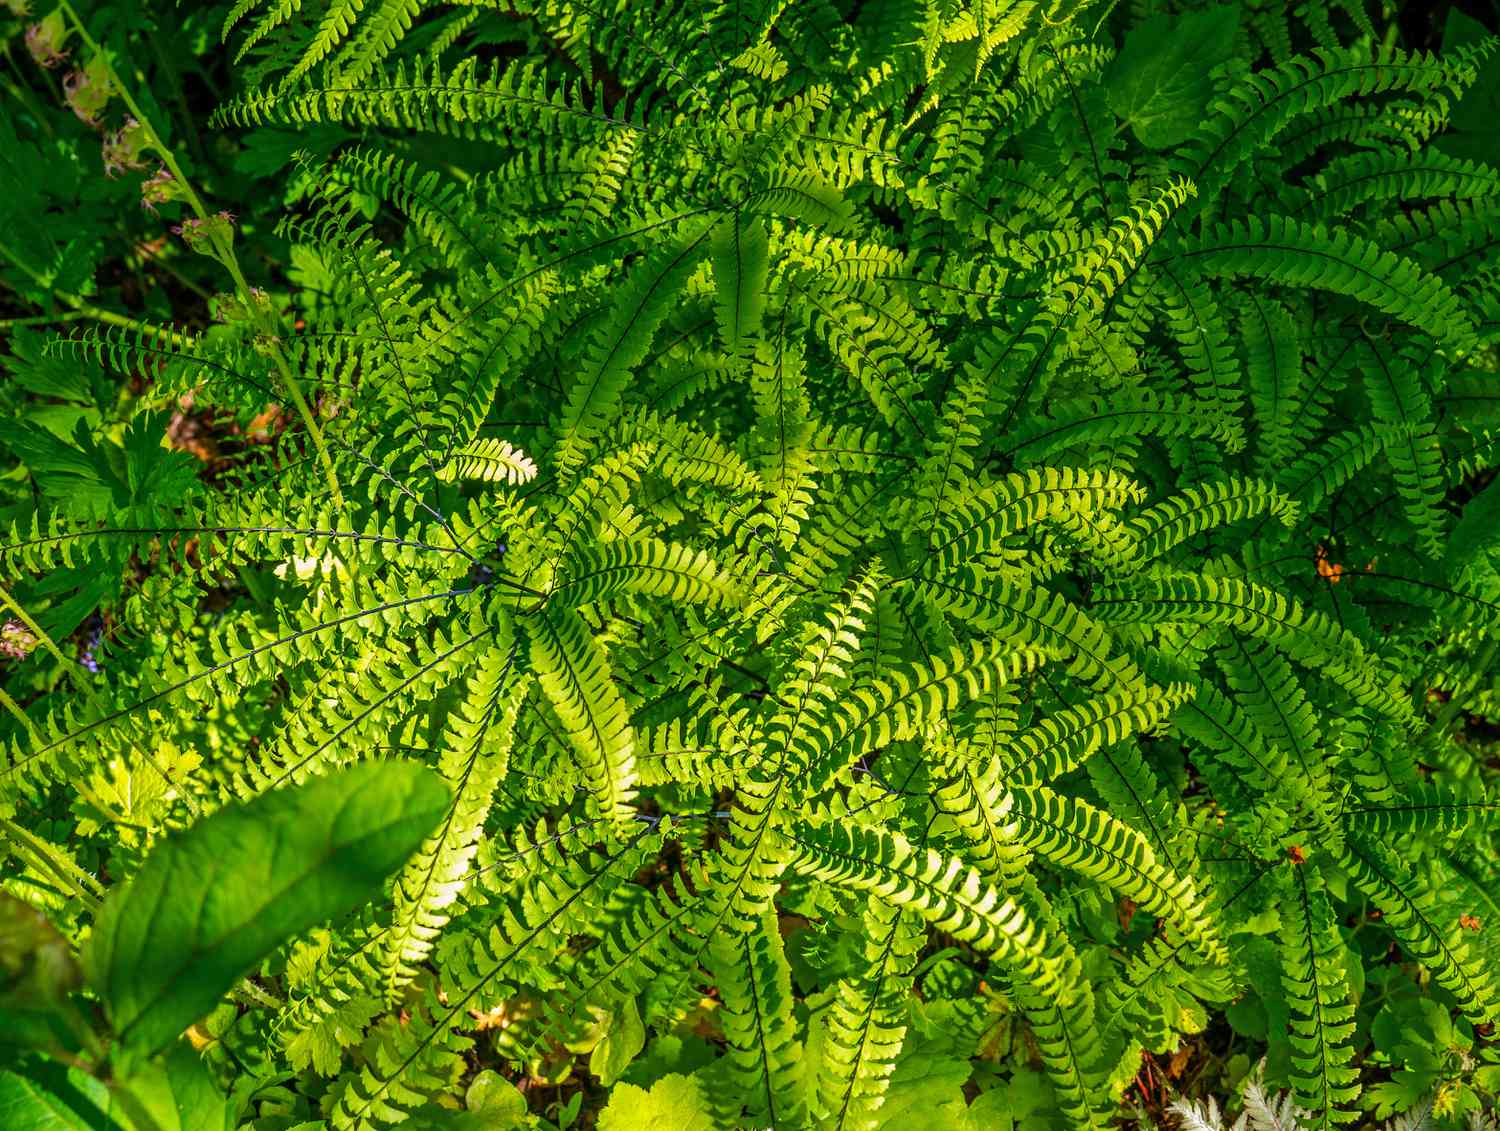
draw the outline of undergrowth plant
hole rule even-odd
[[[1174,1053],[1241,1041],[1315,1129],[1428,1104],[1454,1127],[1499,1091],[1495,806],[1483,727],[1499,640],[1500,154],[1488,146],[1500,84],[1497,40],[1455,15],[1439,55],[1399,49],[1390,16],[1361,6],[914,0],[451,6],[416,0],[239,0],[222,21],[242,85],[213,115],[294,182],[267,269],[227,200],[203,197],[138,104],[143,185],[180,211],[177,238],[217,272],[213,327],[77,319],[71,333],[14,339],[10,370],[40,396],[116,374],[147,383],[143,411],[192,399],[239,423],[282,404],[281,436],[209,471],[165,444],[155,410],[107,433],[47,417],[0,431],[21,483],[4,536],[4,887],[54,926],[19,911],[7,1013],[52,1019],[0,1033],[33,1049],[0,1076],[0,1099],[69,1086],[132,1127],[292,1127],[909,1128],[1115,1125]],[[52,24],[106,99],[127,98],[132,76],[65,4]],[[68,634],[97,605],[109,630],[84,666]]]

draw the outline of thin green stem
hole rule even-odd
[[[74,310],[53,314],[4,319],[0,319],[0,330],[7,330],[26,326],[55,324],[75,321],[92,317],[89,313],[78,310]]]
[[[32,634],[45,649],[53,655],[66,670],[71,670],[73,662],[63,654],[51,637],[10,594],[4,586],[0,584],[0,601]]]
[[[299,382],[292,373],[281,347],[279,328],[274,314],[262,309],[244,275],[230,240],[214,237],[211,242],[214,256],[231,275],[240,301],[253,318],[256,329],[267,342],[269,355],[307,429],[324,468],[336,506],[343,511],[345,504],[331,456],[320,427]],[[211,218],[202,198],[185,176],[176,158],[120,78],[114,66],[90,34],[68,0],[61,0],[60,7],[91,54],[104,61],[112,89],[118,95],[145,135],[145,145],[160,157],[189,207],[201,222]]]
[[[33,738],[37,738],[37,732],[34,723],[15,700],[15,699],[2,689],[0,689],[0,704],[16,718]]]
[[[140,245],[135,249],[144,261],[164,271],[170,275],[180,284],[207,301],[213,298],[211,292],[178,270],[164,257],[157,254],[144,245]]]
[[[181,116],[185,135],[195,159],[202,162],[205,158],[201,139],[196,128],[195,118],[187,102],[179,73],[170,56],[163,46],[162,37],[154,34],[147,37],[160,67],[165,74]]]
[[[84,880],[93,881],[93,877],[79,871],[75,874],[71,865],[58,859],[49,846],[18,825],[8,819],[0,818],[0,834],[7,840],[25,857],[41,870],[48,873],[73,892],[89,913],[97,915],[102,905],[101,895],[90,888]]]

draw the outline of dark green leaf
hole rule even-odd
[[[645,1032],[634,998],[627,998],[618,1007],[610,1019],[604,1036],[590,1053],[589,1069],[607,1086],[614,1084],[645,1045]]]
[[[1453,156],[1500,166],[1500,57],[1493,53],[1480,64],[1477,78],[1452,109],[1449,120],[1449,129],[1435,141],[1436,147]],[[1458,48],[1481,41],[1489,34],[1483,25],[1454,6],[1449,9],[1443,37],[1443,51],[1450,54]]]
[[[1107,77],[1106,89],[1110,106],[1131,128],[1142,144],[1159,149],[1179,144],[1193,133],[1210,101],[1214,88],[1208,72],[1231,58],[1239,19],[1239,9],[1225,6],[1174,16],[1160,14],[1132,28]]]

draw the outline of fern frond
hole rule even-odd
[[[542,688],[559,719],[604,816],[621,823],[630,820],[635,789],[634,740],[627,707],[615,687],[606,656],[577,613],[557,607],[527,620],[532,667]]]
[[[448,815],[408,862],[396,881],[393,912],[382,941],[386,955],[383,991],[388,1005],[398,1005],[402,990],[416,977],[418,966],[426,959],[466,885],[496,788],[506,774],[516,713],[526,685],[513,679],[514,643],[500,640],[478,656],[459,707],[448,716],[440,770],[454,792]]]
[[[575,550],[561,569],[562,579],[553,590],[553,598],[575,607],[599,601],[621,591],[648,594],[675,601],[727,606],[738,606],[744,601],[742,584],[700,550],[652,539],[622,538]]]
[[[1476,1024],[1492,1024],[1500,1014],[1500,996],[1491,971],[1483,961],[1474,955],[1454,925],[1442,926],[1437,920],[1433,899],[1425,884],[1380,844],[1363,836],[1349,838],[1350,856],[1346,862],[1353,883],[1383,911],[1383,920],[1409,954],[1428,968],[1435,979],[1453,994],[1460,1009]]]
[[[1143,677],[1128,656],[1117,654],[1108,630],[1064,599],[1042,588],[1019,587],[1004,581],[987,581],[970,570],[958,570],[945,579],[914,578],[913,587],[940,608],[981,629],[1008,633],[1019,643],[1066,657],[1069,673],[1103,688],[1138,685]]]
[[[847,821],[814,827],[801,824],[786,834],[796,854],[796,866],[802,873],[876,896],[900,908],[914,912],[943,931],[995,957],[1041,993],[1066,1002],[1075,1000],[1083,987],[1065,984],[1049,938],[1014,901],[1004,900],[958,859],[946,859],[933,850],[920,850],[898,835]]]
[[[1288,286],[1309,287],[1345,295],[1430,332],[1455,349],[1467,349],[1476,339],[1471,317],[1458,297],[1441,280],[1368,241],[1346,231],[1333,232],[1296,220],[1274,215],[1215,227],[1202,236],[1185,238],[1178,253],[1181,259],[1206,274],[1232,277],[1253,276]]]
[[[714,941],[710,950],[711,962],[724,997],[720,1014],[729,1043],[733,1083],[746,1099],[750,1120],[769,1120],[769,1126],[793,1128],[804,1126],[806,1116],[800,1079],[803,1060],[793,1018],[790,970],[774,915],[768,912],[754,932],[727,934]]]
[[[1005,741],[998,756],[1001,773],[1027,786],[1054,780],[1083,764],[1096,751],[1112,747],[1133,733],[1151,733],[1193,694],[1190,685],[1176,684],[1163,688],[1147,686],[1094,698],[1051,714]]]
[[[571,391],[555,428],[559,441],[552,454],[560,474],[569,475],[578,471],[590,443],[616,416],[618,403],[633,369],[646,355],[652,337],[693,267],[700,247],[708,240],[712,227],[705,227],[700,234],[652,253],[633,272],[615,303],[613,314],[592,339],[582,374]]]
[[[881,1106],[907,1030],[907,995],[925,935],[916,916],[901,912],[878,898],[870,897],[862,913],[865,935],[861,965],[852,976],[840,980],[826,1015],[817,1076],[818,1119],[837,1131],[872,1131],[879,1126]]]
[[[1308,610],[1283,595],[1259,585],[1234,578],[1163,573],[1125,585],[1107,587],[1096,596],[1092,608],[1105,624],[1181,622],[1227,626],[1284,648],[1292,658],[1315,667],[1345,690],[1357,702],[1398,719],[1409,717],[1410,707],[1393,692],[1394,676],[1376,661],[1353,634],[1339,627],[1321,613]]]
[[[1154,435],[1166,438],[1195,437],[1216,441],[1232,451],[1242,444],[1242,430],[1236,419],[1223,415],[1217,403],[1207,403],[1185,396],[1155,393],[1147,389],[1132,389],[1104,397],[1091,396],[1055,403],[1048,416],[1037,416],[1006,435],[1002,450],[1005,456],[1034,464],[1053,458],[1058,452],[1081,446],[1106,443],[1131,436]]]
[[[537,466],[526,454],[501,438],[488,438],[471,442],[455,452],[435,473],[440,480],[450,481],[457,479],[476,479],[491,482],[503,482],[514,487],[531,481],[537,474]]]
[[[1298,1104],[1312,1113],[1313,1127],[1326,1129],[1350,1122],[1358,1115],[1352,1106],[1360,1091],[1352,1044],[1354,1007],[1345,974],[1336,923],[1318,870],[1304,866],[1292,868],[1289,896],[1281,902],[1287,920],[1281,940],[1282,982],[1292,1013],[1291,1047],[1294,1070],[1293,1083]]]
[[[929,558],[924,570],[948,571],[992,549],[1007,537],[1034,524],[1070,511],[1091,511],[1120,508],[1128,502],[1140,502],[1144,495],[1139,485],[1114,471],[1089,471],[1068,467],[1060,468],[1046,467],[1011,473],[966,500],[929,533]]]
[[[797,764],[813,766],[812,787],[817,791],[855,751],[883,748],[896,741],[909,739],[963,702],[979,698],[1035,669],[1043,659],[1038,652],[1012,650],[994,643],[976,643],[943,656],[939,654],[923,664],[896,668],[871,686],[855,684],[821,733],[811,736],[807,752],[797,751]],[[832,754],[832,766],[823,761]]]
[[[1224,958],[1224,946],[1205,901],[1197,894],[1191,881],[1163,865],[1143,836],[1101,810],[1074,799],[1064,799],[1045,787],[1037,786],[1014,789],[1008,815],[1017,837],[1037,854],[1115,889],[1160,917],[1168,919],[1190,940],[1211,957]]]
[[[1216,482],[1193,486],[1180,495],[1167,499],[1130,520],[1129,529],[1136,539],[1135,558],[1137,562],[1148,562],[1160,557],[1187,540],[1224,525],[1264,514],[1287,526],[1292,526],[1298,515],[1296,504],[1271,485],[1257,480],[1228,478]]]
[[[1297,56],[1269,70],[1248,74],[1218,103],[1174,159],[1174,166],[1197,183],[1205,207],[1227,186],[1240,166],[1290,124],[1295,118],[1358,96],[1389,91],[1438,92],[1455,97],[1474,76],[1476,63],[1484,51],[1442,60],[1382,48],[1373,58],[1362,48],[1331,50],[1323,47],[1306,56]]]
[[[768,269],[769,243],[764,223],[755,218],[736,213],[721,221],[714,231],[711,251],[716,292],[716,313],[721,341],[725,352],[731,356],[738,356],[758,334],[765,305],[765,288]]]

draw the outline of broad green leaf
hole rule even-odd
[[[123,477],[128,487],[130,502],[135,505],[165,506],[181,500],[193,489],[198,469],[197,461],[186,453],[170,449],[165,443],[168,421],[164,414],[148,412],[136,417],[125,431],[123,438]]]
[[[607,1086],[614,1084],[643,1048],[645,1043],[645,1031],[634,998],[627,998],[612,1016],[604,1036],[591,1050],[589,1065],[591,1071]]]
[[[998,1085],[976,1098],[967,1113],[973,1126],[990,1131],[1052,1131],[1065,1125],[1058,1110],[1052,1087],[1042,1073],[1022,1068],[1016,1070],[1009,1081]]]
[[[1232,57],[1239,16],[1237,8],[1225,6],[1174,16],[1159,14],[1131,29],[1122,48],[1106,78],[1106,92],[1111,108],[1128,124],[1142,144],[1159,150],[1181,143],[1191,135],[1203,116],[1214,90],[1209,71]]]
[[[524,1123],[528,1110],[526,1098],[511,1082],[492,1070],[483,1070],[476,1075],[466,1090],[465,1101],[468,1110],[476,1116],[482,1116],[489,1131],[500,1131]]]
[[[0,363],[9,373],[9,379],[19,386],[44,398],[55,398],[87,406],[95,404],[96,385],[100,377],[99,367],[70,357],[47,353],[43,348],[48,336],[42,332],[24,327],[15,327],[9,333],[9,354]],[[70,426],[61,430],[62,435],[69,434]],[[44,406],[31,406],[33,411]]]
[[[0,1055],[10,1055],[19,1050],[32,1050],[55,1056],[69,1055],[77,1051],[79,1046],[78,1037],[72,1030],[61,1012],[43,1008],[16,1008],[0,1007]]]
[[[75,1051],[78,1041],[58,1007],[82,979],[70,945],[40,912],[11,895],[0,892],[0,1048],[30,1048],[56,1055]]]
[[[124,486],[115,475],[103,448],[95,442],[84,422],[80,419],[71,438],[67,441],[39,427],[19,420],[0,421],[0,445],[25,464],[41,494],[63,509],[80,516],[101,516],[108,513],[111,506],[126,497]]]
[[[88,1125],[81,1117],[58,1098],[30,1079],[8,1071],[0,1071],[0,1125],[11,1131],[87,1131]]]
[[[0,892],[0,1008],[30,1008],[54,1003],[66,997],[80,982],[81,976],[69,945],[43,914],[8,893]]]
[[[164,1047],[217,1002],[233,983],[280,943],[377,895],[385,878],[403,863],[442,816],[449,801],[446,787],[428,770],[411,764],[372,762],[346,769],[297,787],[273,791],[244,804],[231,805],[157,845],[135,877],[108,897],[84,958],[124,1050],[148,1055]]]
[[[937,1131],[967,1131],[966,1107],[963,1088],[973,1069],[966,1059],[945,1053],[917,1049],[899,1059],[891,1078],[885,1101],[879,1109],[880,1127],[892,1129],[919,1125]]]

